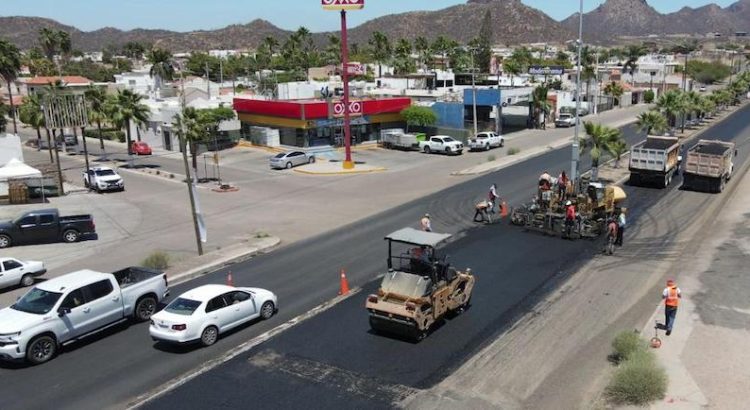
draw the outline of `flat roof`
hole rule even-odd
[[[386,240],[401,242],[414,245],[434,247],[450,238],[451,234],[442,234],[438,233],[421,231],[413,228],[404,228],[396,231],[385,237]]]

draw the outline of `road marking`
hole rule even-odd
[[[149,392],[139,396],[134,400],[127,404],[126,409],[136,409],[152,400],[161,396],[179,387],[200,375],[213,369],[267,341],[273,337],[329,309],[343,301],[359,293],[362,288],[353,288],[348,295],[337,297],[319,305],[309,311],[294,318],[234,348],[229,352],[217,358],[208,361],[198,368],[174,379],[164,384]]]

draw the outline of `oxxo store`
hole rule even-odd
[[[344,136],[344,103],[337,100],[313,100],[275,101],[235,98],[234,107],[242,124],[242,135],[249,136],[251,127],[265,127],[278,130],[280,143],[289,146],[309,147],[329,145],[342,145]],[[381,99],[358,99],[350,101],[351,126],[352,144],[378,140],[381,129],[392,128],[403,128],[405,124],[399,112],[411,105],[411,98],[383,98]]]

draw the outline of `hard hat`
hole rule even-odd
[[[430,218],[430,214],[428,213],[427,212],[424,216],[424,217],[429,218]]]
[[[572,203],[569,199],[565,204],[567,206],[573,205],[572,204]]]

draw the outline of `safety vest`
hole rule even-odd
[[[566,210],[566,219],[570,220],[574,220],[576,216],[576,214],[574,206],[570,205],[572,206],[568,206]]]
[[[677,307],[679,303],[679,296],[677,287],[671,287],[667,289],[667,296],[665,300],[665,305],[671,307]]]

